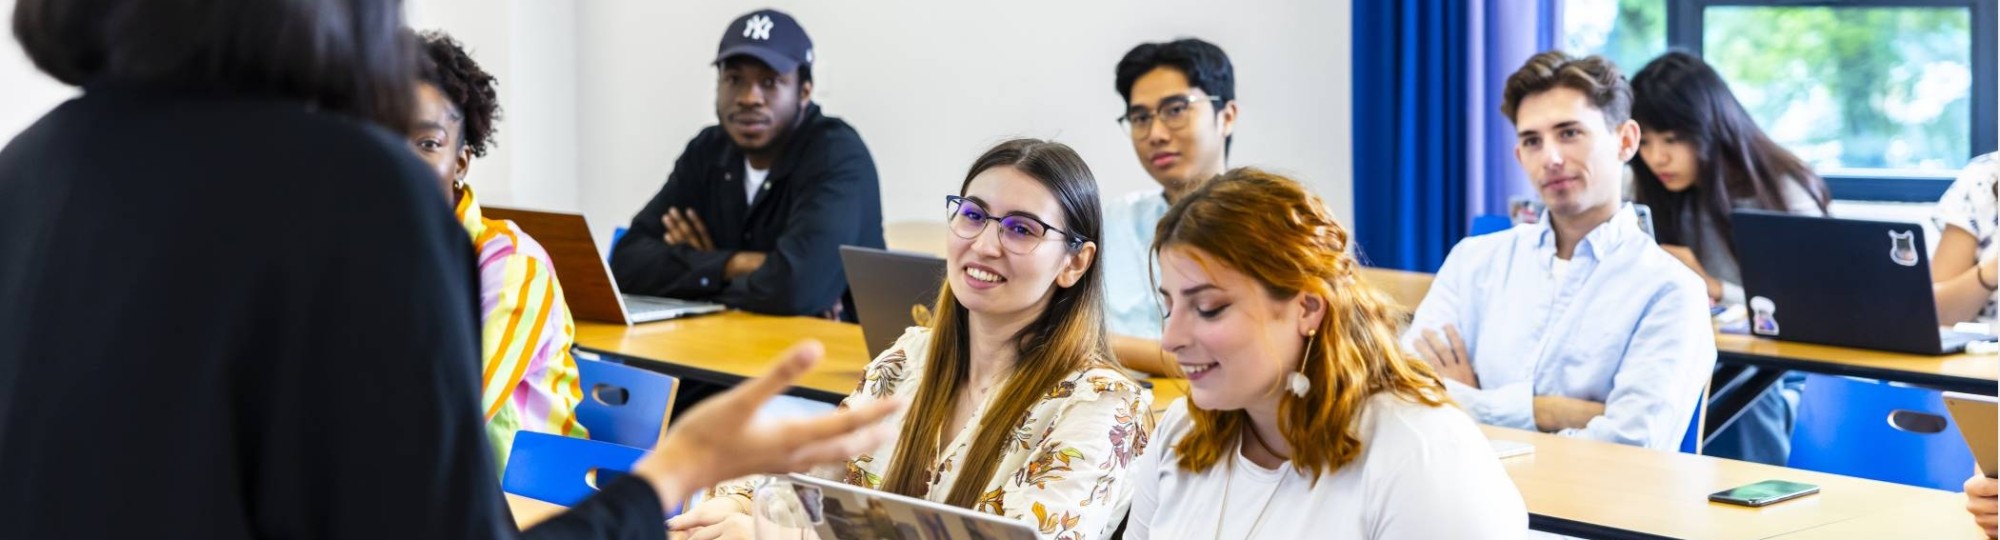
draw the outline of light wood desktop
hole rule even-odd
[[[801,377],[796,394],[825,401],[836,401],[855,389],[869,360],[859,326],[811,317],[775,317],[732,311],[724,313],[630,326],[577,322],[576,344],[585,351],[655,362],[671,374],[700,377],[719,384],[730,384],[765,373],[775,358],[793,345],[809,338],[823,343],[826,354],[814,369]]]
[[[1685,454],[1672,453],[1500,428],[1484,427],[1489,438],[1524,441],[1537,446],[1534,454],[1503,462],[1540,525],[1568,526],[1696,538],[1761,538],[1825,527],[1909,505],[1926,504],[1954,494],[1886,483]],[[820,339],[829,353],[819,366],[802,380],[801,387],[815,391],[805,397],[837,400],[853,388],[867,362],[860,330],[856,325],[803,317],[775,317],[734,312],[633,326],[579,323],[578,343],[587,350],[654,361],[664,366],[739,379],[763,373],[772,358],[802,338]],[[1706,502],[1706,494],[1726,488],[1774,478],[1821,484],[1823,494],[1762,509],[1748,509]],[[1187,392],[1185,380],[1154,380],[1155,408],[1162,409]],[[549,515],[549,504],[509,499],[523,520]]]
[[[1434,281],[1435,274],[1381,268],[1363,267],[1356,272],[1364,281],[1381,290],[1391,298],[1413,313],[1419,305]]]
[[[1785,539],[1849,540],[1872,540],[1898,538],[1918,538],[1930,540],[1975,540],[1987,538],[1965,509],[1966,500],[1962,493],[1928,491],[1927,493],[1910,495],[1908,501],[1891,504],[1889,509],[1861,517],[1777,537]]]
[[[725,313],[630,326],[583,322],[577,323],[576,343],[583,351],[649,362],[671,374],[703,376],[716,384],[729,384],[765,373],[774,358],[799,341],[812,338],[824,344],[826,354],[817,366],[800,379],[792,394],[833,403],[849,394],[861,380],[868,361],[860,326],[809,317],[776,317],[733,311]],[[1159,379],[1155,381],[1155,408],[1161,408],[1184,393],[1185,380]]]
[[[906,221],[887,224],[883,227],[886,247],[891,250],[927,254],[943,258],[945,254],[948,230],[942,221]],[[942,204],[939,213],[943,213]]]
[[[1942,491],[1740,461],[1648,449],[1482,425],[1489,439],[1526,442],[1535,446],[1533,454],[1502,460],[1540,528],[1571,534],[1653,535],[1677,538],[1766,538],[1831,526],[1858,519],[1894,520],[1889,514],[1911,505],[1934,506],[1959,495]],[[1822,493],[1761,508],[1748,508],[1707,501],[1707,494],[1772,478],[1820,485]],[[1937,511],[1937,519],[1953,518],[1969,525],[1970,517],[1961,510],[1956,517]],[[1561,527],[1578,524],[1596,529],[1561,531]],[[1945,524],[1944,530],[1965,530]],[[1897,537],[1910,537],[1894,529]]]
[[[565,511],[565,507],[551,503],[514,494],[508,492],[505,496],[506,502],[519,529],[526,529]]]
[[[1715,338],[1723,362],[1838,375],[1842,375],[1929,386],[1955,391],[1991,395],[1996,394],[1996,379],[2000,379],[2000,356],[1964,354],[1933,356],[1846,348],[1776,340],[1737,334],[1716,333]]]

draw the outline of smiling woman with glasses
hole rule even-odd
[[[814,471],[820,477],[1026,521],[1048,538],[1102,539],[1115,528],[1132,494],[1124,472],[1143,450],[1151,429],[1150,394],[1115,368],[1105,339],[1095,237],[1101,224],[1095,179],[1081,157],[1060,143],[1023,139],[1001,143],[974,162],[958,195],[946,199],[950,210],[946,276],[930,326],[913,328],[866,367],[865,378],[842,406],[862,406],[883,400],[909,399],[907,414],[887,420],[900,428],[895,438],[850,460],[845,466]],[[737,496],[712,498],[681,519],[705,523],[747,523],[749,481],[722,486],[718,492]]]

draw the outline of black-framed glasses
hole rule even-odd
[[[1048,232],[1058,233],[1068,249],[1074,250],[1079,248],[1090,239],[1081,235],[1059,229],[1028,215],[1014,214],[999,216],[992,214],[977,202],[960,196],[947,196],[948,226],[959,238],[975,239],[992,223],[999,223],[1001,244],[1007,251],[1023,255],[1029,254],[1048,239]]]
[[[1190,95],[1163,98],[1154,110],[1136,106],[1116,119],[1118,123],[1129,128],[1134,138],[1143,138],[1150,132],[1153,121],[1157,118],[1171,131],[1186,127],[1190,117],[1187,113],[1192,104],[1202,100],[1218,106],[1223,102],[1222,98],[1214,96],[1197,98]]]

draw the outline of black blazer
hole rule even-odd
[[[445,202],[437,181],[399,137],[370,125],[311,111],[302,103],[95,85],[81,97],[61,105],[0,149],[0,521],[8,538],[490,538],[514,536],[478,411],[479,351],[474,249]],[[662,510],[650,486],[629,478],[534,535],[662,538]]]
[[[808,106],[798,128],[790,136],[753,205],[745,205],[745,157],[720,125],[707,127],[688,143],[661,191],[635,216],[626,234],[614,247],[610,264],[622,292],[713,301],[754,312],[784,315],[818,314],[844,301],[846,282],[838,252],[839,245],[884,248],[878,179],[872,158],[857,132],[842,120],[822,115],[817,104]],[[717,249],[709,252],[665,244],[662,216],[671,208],[692,208],[703,221]],[[734,253],[745,250],[769,254],[762,268],[733,281],[724,279],[725,264]]]

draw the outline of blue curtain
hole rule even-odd
[[[1531,193],[1512,156],[1512,127],[1498,112],[1500,89],[1507,75],[1535,52],[1553,46],[1557,0],[1358,0],[1353,7],[1353,131],[1355,232],[1363,260],[1373,266],[1435,273],[1454,244],[1465,236],[1471,217],[1482,214],[1504,214],[1509,199]]]

